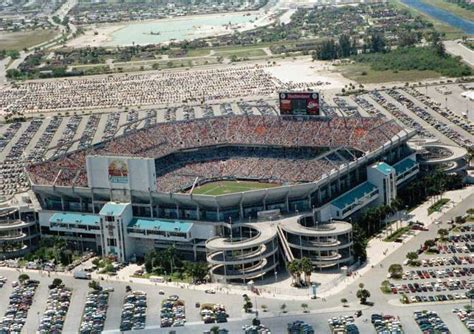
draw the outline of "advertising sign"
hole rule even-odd
[[[123,160],[115,159],[116,160],[112,160],[109,162],[108,171],[109,181],[112,183],[128,183],[128,169],[127,162]]]
[[[151,191],[156,190],[156,175],[154,159],[150,158],[146,158],[117,156],[99,156],[87,156],[86,160],[88,184],[88,188],[98,188],[120,190]]]
[[[280,106],[280,115],[320,115],[320,100],[318,92],[283,92],[279,94]]]

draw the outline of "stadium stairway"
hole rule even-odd
[[[285,237],[284,233],[279,225],[277,225],[277,232],[280,245],[280,246],[283,251],[285,263],[286,264],[294,260],[294,257]]]

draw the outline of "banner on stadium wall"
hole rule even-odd
[[[86,162],[88,185],[91,188],[100,188],[122,190],[124,189],[142,191],[156,191],[156,175],[154,159],[149,158],[114,156],[86,156]]]
[[[279,94],[280,110],[280,115],[320,115],[320,96],[319,92],[283,92]]]
[[[128,169],[127,162],[123,160],[120,160],[117,159],[109,161],[108,171],[109,181],[112,183],[119,183],[121,184],[128,183]]]

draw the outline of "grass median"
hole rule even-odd
[[[391,242],[395,241],[401,237],[404,234],[410,231],[410,226],[406,226],[398,229],[383,240],[386,242]]]
[[[449,199],[445,198],[442,198],[436,202],[428,208],[428,215],[431,215],[432,213],[440,211],[443,206],[449,202]]]

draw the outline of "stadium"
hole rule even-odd
[[[33,190],[41,207],[38,215],[42,236],[55,235],[77,242],[104,255],[112,255],[122,262],[141,257],[152,249],[174,245],[185,257],[209,260],[218,281],[244,281],[266,276],[276,271],[281,259],[291,260],[304,254],[310,256],[315,267],[321,269],[339,267],[352,263],[350,224],[342,222],[369,205],[388,204],[396,195],[396,189],[415,176],[418,170],[415,153],[406,143],[416,133],[383,118],[343,117],[310,117],[238,115],[169,122],[130,132],[101,144],[29,166],[27,170]],[[336,240],[341,232],[344,239]]]

